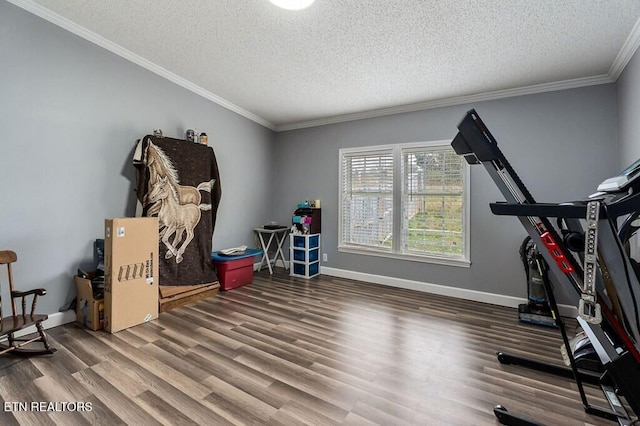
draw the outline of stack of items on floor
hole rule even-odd
[[[165,137],[159,133],[154,135],[148,135],[138,141],[133,161],[137,174],[137,183],[136,193],[138,204],[136,216],[149,217],[158,217],[160,230],[159,253],[158,263],[160,280],[160,312],[215,295],[219,289],[219,283],[211,257],[212,239],[221,192],[220,178],[215,155],[211,147],[187,140]]]
[[[157,318],[159,313],[214,295],[220,287],[211,255],[213,233],[221,192],[218,168],[212,147],[190,141],[165,137],[160,130],[137,141],[133,164],[137,173],[136,197],[137,201],[136,218],[108,219],[105,224],[104,265],[91,272],[80,271],[75,279],[77,287],[77,321],[94,330],[103,329],[114,332]]]
[[[312,203],[307,201],[298,204],[293,216],[292,221],[294,225],[290,237],[290,251],[289,255],[290,263],[290,275],[296,277],[307,278],[306,279],[314,277],[320,274],[320,248],[321,216],[320,201],[316,200]]]

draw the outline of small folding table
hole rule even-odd
[[[264,253],[258,269],[259,272],[264,266],[265,262],[271,275],[273,273],[273,269],[279,257],[282,261],[286,270],[287,266],[287,262],[284,256],[283,247],[287,235],[289,231],[289,227],[285,227],[273,229],[266,229],[262,227],[253,229],[258,235],[261,248]],[[270,259],[269,254],[269,249],[273,243],[275,246],[275,254],[273,259]],[[266,244],[265,241],[265,236],[269,235]]]

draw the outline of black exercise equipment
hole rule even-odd
[[[474,109],[470,110],[457,126],[459,131],[452,142],[452,148],[470,164],[483,164],[507,202],[490,203],[493,214],[517,216],[535,244],[542,248],[540,252],[549,266],[549,275],[555,286],[573,288],[580,297],[578,307],[578,323],[585,333],[604,370],[602,374],[578,368],[567,332],[560,316],[552,285],[545,281],[550,308],[560,331],[570,368],[498,352],[498,360],[505,364],[515,364],[575,379],[585,412],[616,421],[621,425],[631,425],[631,419],[619,397],[623,395],[634,414],[640,414],[640,287],[634,267],[638,265],[626,254],[624,243],[628,234],[633,232],[630,219],[640,214],[640,163],[636,163],[617,177],[609,179],[599,186],[601,191],[582,201],[558,204],[536,202],[498,147],[497,143]],[[598,384],[611,408],[607,409],[588,403],[582,383]],[[536,423],[508,412],[503,406],[495,406],[494,412],[500,423],[512,425],[531,425]],[[553,227],[550,218],[556,218],[564,224],[563,228]],[[618,230],[618,219],[625,219],[624,225]]]

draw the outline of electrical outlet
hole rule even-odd
[[[323,262],[327,262],[327,254],[325,253],[323,253],[322,258]]]

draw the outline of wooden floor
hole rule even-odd
[[[100,425],[224,425],[228,424],[315,425],[343,424],[348,425],[496,425],[492,406],[499,404],[549,425],[611,425],[615,424],[584,413],[574,382],[517,367],[499,365],[494,354],[497,349],[561,363],[559,332],[549,328],[519,324],[513,309],[324,276],[308,280],[292,279],[279,269],[273,277],[263,272],[255,274],[253,283],[160,315],[160,319],[113,334],[90,331],[72,323],[48,330],[52,345],[59,350],[54,356],[25,359],[8,356],[0,357],[0,425]],[[30,402],[59,402],[67,405],[49,406],[50,412],[32,412]],[[591,401],[604,405],[599,389],[589,388]],[[92,411],[79,411],[79,405],[91,402]],[[28,402],[30,410],[20,410],[19,402]]]

